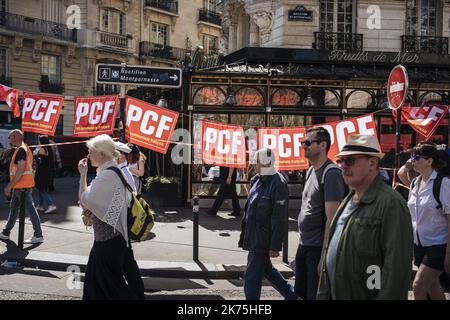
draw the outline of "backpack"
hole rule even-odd
[[[116,167],[110,167],[107,169],[114,171],[118,175],[126,189],[131,192],[132,196],[130,207],[128,211],[127,219],[128,233],[129,239],[135,241],[141,241],[146,240],[148,236],[154,225],[154,213],[148,204],[142,197],[137,195],[133,190],[126,180],[122,173],[120,169]]]

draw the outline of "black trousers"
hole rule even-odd
[[[221,182],[218,192],[217,197],[210,211],[213,214],[217,214],[217,213],[225,199],[231,197],[232,201],[233,211],[234,213],[239,214],[241,210],[238,197],[236,190],[236,186],[235,182],[229,183],[231,184],[226,184],[226,182]]]
[[[131,300],[144,299],[144,287],[140,273],[131,248],[126,246],[125,239],[121,235],[110,240],[101,242],[95,241],[90,253],[86,271],[83,292],[83,300]]]

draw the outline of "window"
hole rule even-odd
[[[432,37],[440,36],[442,29],[440,21],[442,20],[442,6],[440,0],[408,0],[406,4],[406,34],[412,36],[434,36]]]
[[[56,56],[42,54],[41,57],[41,75],[46,75],[51,82],[55,82],[57,83],[61,82],[61,72],[60,57]]]
[[[42,3],[42,14],[43,20],[48,21],[59,23],[63,23],[65,11],[64,9],[62,0],[43,0]]]
[[[152,23],[151,33],[150,38],[151,36],[150,41],[154,43],[159,44],[163,46],[167,46],[169,44],[168,33],[168,25],[161,24],[157,23]]]
[[[217,54],[218,52],[218,45],[217,47],[218,42],[218,38],[213,36],[208,35],[204,35],[203,38],[203,45],[206,56],[207,55]]]
[[[96,95],[106,95],[119,94],[120,92],[120,87],[119,85],[103,84],[97,84],[96,87]]]
[[[215,0],[204,0],[204,9],[206,9],[210,11],[217,12],[217,1]]]
[[[0,49],[0,76],[7,77],[8,72],[7,71],[7,50],[5,49]]]
[[[354,8],[352,0],[320,0],[320,31],[324,32],[353,33]]]
[[[118,34],[120,34],[124,35],[126,32],[125,21],[126,23],[125,17],[126,16],[118,11],[111,9],[102,9],[101,12],[101,31]]]
[[[0,5],[0,12],[6,12],[8,11],[7,8],[8,10],[7,5],[7,0],[1,0]]]

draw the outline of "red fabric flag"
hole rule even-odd
[[[13,113],[14,117],[20,117],[20,110],[18,100],[18,90],[0,84],[0,101],[5,101],[8,105]]]

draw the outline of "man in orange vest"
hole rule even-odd
[[[21,130],[15,129],[10,132],[9,137],[10,143],[15,149],[14,153],[11,160],[9,172],[10,176],[10,183],[5,187],[4,192],[7,198],[11,198],[10,212],[6,226],[0,236],[0,240],[9,240],[10,233],[16,222],[22,202],[24,201],[25,209],[28,213],[32,223],[34,231],[34,235],[23,243],[31,244],[42,243],[43,239],[39,216],[33,202],[32,191],[35,184],[32,164],[33,162],[33,155],[28,145],[23,142],[24,137]]]

